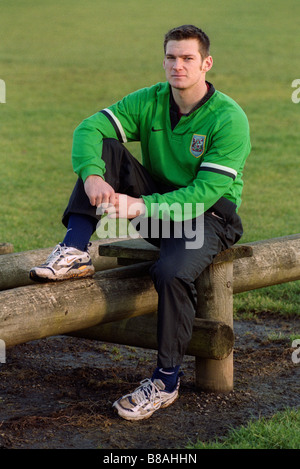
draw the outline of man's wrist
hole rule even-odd
[[[88,177],[91,176],[98,176],[104,179],[103,174],[101,171],[101,169],[95,166],[90,166],[85,168],[79,173],[78,173],[84,183]]]

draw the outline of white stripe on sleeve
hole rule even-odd
[[[236,178],[237,174],[237,171],[232,168],[226,166],[213,163],[211,163],[205,162],[201,164],[200,169],[205,169],[206,167],[209,171],[209,169],[213,171],[213,170],[220,171],[225,173],[229,173],[231,176],[232,177]]]
[[[121,135],[124,144],[125,143],[127,142],[127,138],[123,128],[120,121],[119,120],[113,113],[110,109],[106,108],[102,110],[106,112],[111,116],[111,117],[116,125]]]

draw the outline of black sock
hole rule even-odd
[[[68,228],[64,239],[61,244],[69,247],[73,247],[79,250],[84,251],[86,250],[90,239],[92,235],[95,230],[96,220],[89,216],[78,214],[71,214],[69,218],[68,224]]]

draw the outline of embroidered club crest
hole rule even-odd
[[[190,147],[190,151],[194,157],[198,158],[199,157],[203,154],[205,148],[205,144],[206,136],[204,135],[194,134],[192,138],[192,139]]]

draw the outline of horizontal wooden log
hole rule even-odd
[[[73,336],[97,340],[125,345],[157,350],[157,314],[154,313],[111,323],[103,324],[69,334]],[[194,321],[193,334],[189,345],[186,354],[199,357],[220,360],[226,358],[232,350],[234,343],[234,334],[232,328],[224,323],[196,318]]]
[[[240,245],[234,246],[234,255],[242,255],[242,258],[233,258],[233,292],[237,293],[300,279],[300,234]],[[33,283],[28,274],[30,268],[45,261],[53,248],[0,255],[0,290],[8,289],[31,284]],[[110,269],[118,265],[117,257],[120,253],[119,248],[114,252],[104,246],[115,240],[105,240],[93,241],[91,248],[91,255],[96,271]],[[126,256],[134,261],[157,260],[160,251],[143,240],[135,240],[147,245],[147,249],[141,251],[141,245],[134,250],[132,246],[132,240],[121,240],[122,244],[130,246],[130,252],[126,251]],[[232,254],[232,248],[218,255],[218,261],[229,261]],[[100,255],[97,253],[100,248]]]
[[[13,244],[9,243],[0,243],[0,255],[9,254],[7,253],[12,253],[14,249]]]
[[[53,247],[49,248],[6,254],[0,256],[0,290],[4,290],[32,284],[34,283],[29,277],[29,272],[32,267],[39,265],[45,261],[52,251]],[[90,252],[96,271],[107,270],[118,266],[116,258],[103,257],[99,255],[99,246],[113,241],[105,238],[104,240],[97,240],[92,242],[90,248]]]
[[[149,262],[128,267],[117,268],[97,273],[93,278],[24,286],[0,292],[0,339],[4,340],[7,347],[50,336],[59,335],[104,323],[155,312],[157,308],[157,298],[153,283],[148,273]]]
[[[159,257],[159,249],[141,238],[136,239],[131,239],[109,243],[99,246],[99,254],[102,256],[111,256],[115,257],[143,261],[149,260],[156,261]],[[214,264],[231,261],[241,258],[247,257],[251,257],[253,253],[250,245],[244,244],[246,245],[235,245],[230,248],[219,253],[213,260]]]
[[[286,236],[267,240],[250,243],[247,244],[253,248],[253,255],[249,258],[239,259],[233,262],[233,292],[237,293],[298,280],[300,279],[300,234]]]
[[[300,279],[300,234],[293,235],[276,238],[234,246],[220,253],[213,261],[214,264],[233,261],[233,293],[238,293],[255,289],[298,280]],[[155,261],[159,255],[159,250],[143,240],[140,239],[136,240],[127,240],[123,242],[118,242],[99,247],[99,253],[103,256],[108,256],[112,255],[116,257],[134,260],[138,259],[142,261],[149,260]]]
[[[92,330],[105,331],[106,325],[111,332],[111,340],[115,343],[123,343],[124,339],[129,344],[156,349],[156,327],[154,318],[148,319],[148,314],[157,311],[157,295],[148,272],[151,261],[141,264],[99,272],[91,279],[85,279],[25,286],[0,292],[0,337],[8,347],[49,336],[71,333],[75,336],[77,330],[84,330],[84,334],[93,334]],[[201,321],[195,320],[193,339],[187,353],[197,356],[209,355],[214,358],[219,359],[228,354],[233,345],[233,330],[224,324],[215,322],[211,324],[207,321]],[[140,320],[136,324],[127,320],[125,331],[122,319],[133,318]],[[135,317],[143,314],[142,318]],[[140,332],[144,329],[144,335]],[[109,340],[107,334],[105,340]],[[139,333],[137,328],[140,324]]]
[[[4,340],[7,347],[21,343],[53,335],[62,334],[94,326],[101,323],[106,323],[150,313],[155,312],[157,307],[157,295],[147,269],[150,263],[137,264],[129,267],[115,268],[102,272],[98,272],[93,279],[74,280],[63,282],[24,286],[0,292],[0,339]],[[253,251],[253,257],[244,259],[238,259],[233,262],[234,272],[233,289],[234,293],[299,279],[300,275],[300,234],[251,244]],[[11,255],[3,255],[0,259]]]

